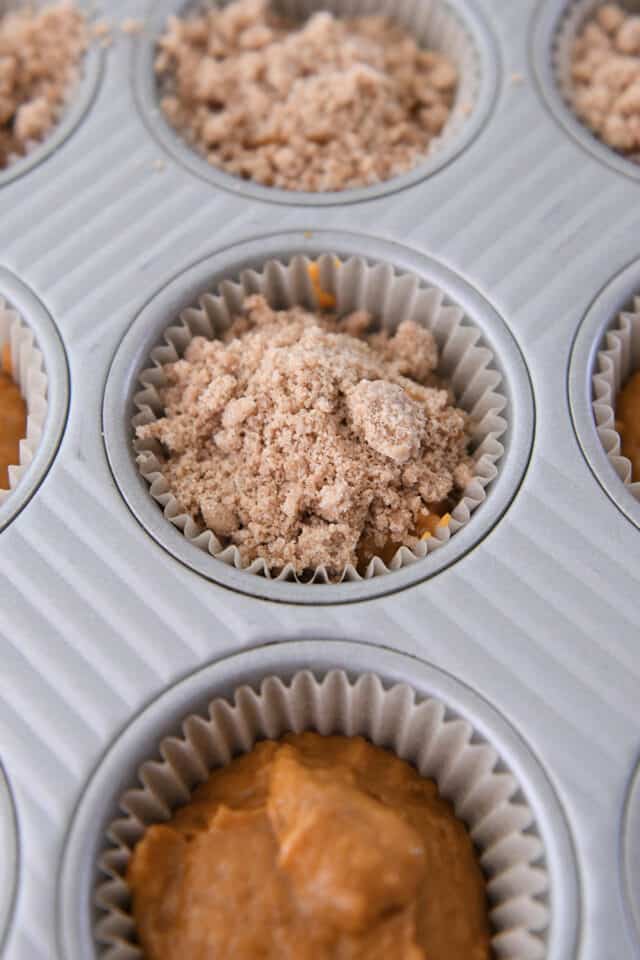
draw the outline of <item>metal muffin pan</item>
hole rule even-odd
[[[0,765],[0,848],[3,854],[0,863],[0,951],[2,946],[13,907],[17,884],[18,851],[15,807],[4,772]]]
[[[522,772],[543,831],[554,837],[551,821],[565,823],[557,878],[574,890],[558,920],[570,933],[563,960],[632,960],[640,955],[640,939],[633,918],[638,821],[631,781],[639,755],[638,530],[597,483],[575,433],[569,401],[571,347],[594,300],[640,252],[638,181],[622,173],[613,154],[603,163],[559,125],[538,83],[535,44],[540,18],[561,15],[563,2],[479,0],[454,4],[467,17],[481,17],[499,78],[497,91],[472,142],[430,176],[318,205],[215,182],[159,145],[161,119],[140,112],[137,70],[146,40],[119,32],[118,21],[147,15],[148,0],[111,0],[100,12],[116,26],[93,103],[69,138],[28,171],[0,188],[3,225],[2,266],[31,291],[57,330],[68,362],[71,400],[61,442],[44,481],[0,536],[0,757],[15,806],[17,869],[0,871],[0,903],[15,903],[0,919],[3,960],[72,960],[64,919],[77,910],[86,926],[94,850],[103,824],[84,820],[82,874],[68,887],[65,874],[86,800],[121,740],[133,743],[127,777],[136,759],[155,750],[158,729],[177,723],[180,703],[144,736],[144,720],[205,665],[201,702],[222,691],[226,659],[241,653],[246,677],[286,671],[294,650],[296,663],[325,669],[344,660],[335,640],[359,641],[348,659],[354,673],[377,669],[380,647],[401,654],[407,681],[420,688],[424,675],[454,678],[445,692],[453,707],[468,687],[476,724],[491,709],[510,732],[547,787],[538,792]],[[328,235],[367,238],[365,256],[442,270],[455,279],[453,292],[500,317],[525,365],[535,401],[535,433],[530,459],[511,504],[474,544],[429,578],[359,603],[273,603],[227,589],[180,562],[137,523],[114,480],[101,431],[110,365],[140,315],[169,282],[211,256],[267,244],[263,237],[303,236],[309,248]],[[33,323],[28,303],[16,304],[14,289],[0,290]],[[584,399],[588,377],[585,362],[579,381]]]
[[[640,764],[630,784],[622,832],[622,849],[621,853],[623,862],[625,890],[630,917],[638,936],[640,937]]]
[[[533,399],[525,365],[513,338],[493,309],[465,282],[429,258],[419,256],[397,244],[387,244],[373,237],[318,231],[309,236],[303,233],[268,236],[215,253],[174,278],[145,306],[125,335],[109,372],[103,410],[103,433],[113,475],[132,512],[153,538],[187,566],[222,585],[256,597],[290,603],[323,604],[364,600],[407,587],[440,571],[466,553],[485,536],[507,508],[520,483],[529,458],[533,434],[534,418]],[[243,269],[259,269],[270,258],[286,261],[301,251],[312,259],[329,252],[344,258],[365,254],[371,262],[391,263],[397,270],[416,275],[425,286],[434,285],[446,292],[448,300],[464,308],[468,323],[479,328],[504,379],[501,388],[508,401],[504,416],[510,426],[502,439],[506,452],[498,464],[498,478],[490,485],[488,498],[478,509],[467,526],[453,536],[448,543],[423,560],[384,576],[357,582],[327,585],[315,583],[307,585],[266,579],[223,563],[195,546],[166,520],[138,469],[131,440],[131,422],[135,413],[134,396],[140,389],[139,374],[148,364],[151,351],[161,341],[164,330],[183,309],[196,303],[199,295],[208,290],[215,291],[223,280],[236,278]]]

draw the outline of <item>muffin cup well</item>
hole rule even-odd
[[[17,884],[19,869],[19,842],[15,802],[7,776],[4,770],[0,758],[0,849],[2,853],[0,860],[0,955],[2,955],[9,929],[17,892]]]
[[[574,86],[572,78],[572,58],[574,46],[578,35],[586,23],[606,0],[573,0],[568,6],[558,26],[552,49],[552,66],[558,88],[564,102],[584,131],[585,136],[589,137],[604,150],[608,151],[634,167],[638,165],[638,155],[630,156],[604,142],[577,114],[574,107]],[[638,5],[632,0],[619,0],[620,5],[631,12],[638,13]]]
[[[497,475],[497,464],[505,451],[500,439],[508,427],[502,413],[508,402],[501,390],[502,375],[492,367],[493,353],[479,342],[482,334],[465,321],[463,310],[446,302],[445,294],[435,287],[422,287],[415,276],[395,273],[391,266],[382,264],[371,265],[356,256],[342,262],[333,254],[323,254],[318,261],[322,286],[335,297],[337,313],[344,314],[357,309],[370,309],[383,328],[393,329],[406,318],[423,324],[433,332],[440,352],[439,373],[453,386],[457,403],[470,414],[475,475],[451,515],[450,526],[440,528],[430,540],[421,541],[415,549],[399,548],[388,567],[380,558],[373,558],[367,566],[364,579],[382,575],[424,559],[468,523],[474,510],[487,498],[486,488]],[[143,388],[133,399],[138,412],[132,422],[133,429],[161,417],[163,409],[158,390],[165,382],[162,365],[180,359],[193,336],[213,337],[230,325],[232,315],[240,311],[244,295],[261,292],[272,307],[281,308],[299,304],[317,310],[307,256],[294,256],[288,264],[275,259],[267,261],[261,270],[242,271],[239,281],[222,281],[217,294],[203,293],[198,306],[181,311],[179,323],[165,329],[164,344],[151,352],[152,365],[138,376]],[[139,470],[168,521],[181,530],[189,542],[230,566],[272,578],[268,565],[260,558],[244,568],[236,546],[224,546],[212,532],[204,529],[184,511],[162,475],[154,442],[134,440]],[[306,582],[331,583],[325,567],[318,567]],[[353,566],[347,565],[338,580],[355,581],[363,579]],[[277,580],[300,580],[289,565],[273,578]]]
[[[640,297],[635,297],[632,310],[620,312],[614,325],[608,330],[596,359],[596,371],[593,376],[593,411],[598,435],[611,465],[634,498],[640,502],[640,481],[632,482],[632,463],[621,454],[621,439],[616,427],[615,415],[617,396],[627,380],[635,371],[640,371]]]
[[[461,0],[346,0],[274,0],[277,10],[295,21],[303,21],[319,10],[329,11],[340,17],[352,17],[376,14],[388,15],[407,29],[421,47],[437,50],[450,58],[458,70],[459,81],[453,106],[447,124],[440,135],[432,139],[426,152],[408,172],[378,183],[336,191],[307,192],[268,187],[255,181],[245,180],[209,163],[206,158],[173,128],[160,109],[159,99],[168,88],[166,83],[157,84],[154,67],[157,43],[165,29],[168,16],[186,16],[199,10],[201,3],[186,3],[182,0],[163,0],[155,6],[139,44],[135,68],[136,98],[149,129],[165,149],[192,172],[216,185],[268,202],[319,205],[353,202],[377,197],[412,184],[435,172],[449,162],[471,142],[483,126],[492,108],[498,86],[499,60],[493,38],[480,14]]]
[[[43,139],[31,142],[25,154],[12,157],[7,165],[0,169],[0,189],[32,170],[62,146],[84,119],[94,100],[102,75],[104,49],[91,35],[92,26],[97,15],[93,0],[73,0],[85,16],[87,23],[87,46],[79,61],[67,89],[65,98],[57,110],[56,122]],[[7,0],[5,4],[0,3],[0,16],[12,9],[27,6],[20,0]],[[53,0],[35,0],[29,5],[37,9],[50,5]]]
[[[467,824],[487,879],[487,888],[496,957],[516,957],[520,960],[537,960],[545,957],[545,934],[550,920],[546,898],[549,884],[543,845],[531,810],[515,777],[505,767],[496,750],[479,735],[470,722],[452,714],[444,703],[434,698],[419,699],[410,687],[402,683],[385,688],[378,677],[369,673],[353,681],[341,670],[333,670],[319,681],[310,671],[297,672],[287,684],[273,675],[264,680],[257,692],[247,685],[236,690],[232,700],[217,699],[210,703],[207,717],[192,714],[182,724],[182,736],[165,739],[160,746],[161,761],[149,759],[137,772],[142,786],[126,792],[119,803],[124,815],[110,824],[107,831],[109,847],[100,859],[100,870],[107,877],[98,886],[95,900],[101,912],[95,931],[96,940],[105,947],[104,960],[132,960],[140,957],[125,876],[132,850],[149,825],[168,820],[176,807],[188,802],[192,792],[214,769],[229,762],[236,755],[250,751],[258,740],[311,729],[323,734],[361,735],[412,763],[422,776],[435,779],[442,795],[451,801],[457,815]]]
[[[7,305],[0,296],[0,353],[8,343],[11,360],[12,376],[22,393],[27,409],[27,420],[26,435],[20,442],[18,463],[9,467],[9,490],[0,489],[0,504],[3,503],[17,485],[33,459],[42,436],[48,410],[47,389],[47,377],[44,371],[43,357],[35,342],[34,334],[24,323],[18,313]]]

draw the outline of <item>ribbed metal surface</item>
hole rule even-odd
[[[42,165],[0,192],[3,238],[0,262],[34,290],[58,325],[69,357],[71,392],[69,420],[58,457],[40,489],[19,517],[0,536],[0,756],[13,791],[20,831],[20,888],[6,950],[9,960],[64,960],[56,948],[57,871],[65,833],[84,784],[104,750],[135,713],[169,683],[215,658],[263,641],[321,635],[387,644],[430,661],[468,683],[502,711],[537,754],[564,804],[576,847],[584,899],[580,960],[631,960],[640,950],[631,940],[617,858],[625,792],[640,751],[639,534],[602,492],[578,448],[567,405],[567,371],[573,335],[595,292],[640,251],[639,185],[589,155],[558,126],[536,91],[528,55],[534,0],[475,0],[491,24],[502,50],[502,84],[493,116],[473,146],[433,178],[394,196],[352,206],[307,210],[246,200],[200,181],[162,154],[137,114],[128,79],[133,39],[120,35],[108,52],[98,100],[72,138]],[[100,434],[100,409],[109,360],[136,311],[175,272],[215,249],[256,235],[299,228],[346,229],[399,241],[441,261],[475,286],[501,313],[523,350],[536,394],[537,428],[531,465],[510,511],[483,543],[453,567],[419,587],[363,605],[317,609],[270,604],[236,595],[200,578],[164,553],[134,520],[111,479]],[[108,0],[111,21],[141,14],[142,3]]]

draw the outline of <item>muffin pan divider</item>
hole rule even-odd
[[[415,684],[427,663],[497,711],[541,771],[555,801],[540,804],[541,816],[560,809],[568,847],[554,847],[558,871],[575,869],[576,931],[568,953],[544,960],[636,960],[640,941],[633,917],[628,865],[637,862],[636,816],[625,812],[640,752],[639,531],[600,487],[574,430],[568,390],[573,345],[593,300],[629,263],[640,261],[640,184],[583,146],[558,123],[539,87],[535,33],[539,18],[561,9],[560,0],[473,0],[491,38],[498,78],[493,104],[472,143],[440,170],[386,196],[331,206],[273,203],[214,185],[177,163],[150,133],[138,107],[133,73],[140,38],[117,29],[124,17],[142,17],[150,5],[142,0],[111,0],[96,12],[114,25],[112,46],[101,50],[102,74],[91,105],[66,141],[21,177],[0,186],[3,237],[0,265],[31,293],[56,328],[68,368],[69,402],[51,468],[23,508],[0,532],[0,757],[16,816],[17,896],[11,871],[0,871],[0,949],[4,960],[70,960],[63,918],[78,907],[64,882],[65,849],[90,784],[117,740],[136,729],[136,755],[153,753],[158,736],[138,721],[169,689],[199,670],[212,670],[205,688],[174,716],[174,722],[234,686],[214,679],[227,658],[265,648],[247,674],[287,672],[286,640],[295,644],[295,668],[328,663],[335,640],[359,643],[350,666],[359,673],[373,670],[386,649],[422,662],[403,677]],[[298,234],[311,250],[315,231],[358,235],[436,262],[494,310],[517,345],[534,396],[521,481],[507,510],[470,551],[433,576],[363,603],[308,605],[254,598],[211,582],[170,555],[136,522],[113,479],[102,435],[101,417],[109,367],[134,319],[172,279],[197,262],[267,236]],[[105,823],[86,820],[87,847],[94,847]],[[82,875],[92,881],[94,864],[86,861]],[[318,659],[307,643],[319,641]]]

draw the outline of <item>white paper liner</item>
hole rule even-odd
[[[583,119],[576,113],[574,105],[574,87],[571,73],[573,48],[577,37],[587,21],[591,19],[596,10],[604,4],[607,0],[574,0],[568,4],[564,17],[558,27],[552,50],[552,62],[557,85],[564,101],[584,128],[596,140],[615,153],[633,162],[640,162],[640,155],[618,150],[605,143],[599,135],[589,127]],[[638,13],[638,5],[632,0],[616,0],[622,7],[632,13]]]
[[[438,528],[435,534],[412,549],[401,546],[388,566],[376,556],[366,566],[365,579],[385,574],[425,558],[427,554],[447,543],[451,536],[468,523],[474,510],[487,498],[486,488],[497,477],[497,464],[505,451],[500,439],[508,426],[501,414],[508,402],[500,389],[502,375],[491,366],[494,359],[491,349],[478,345],[482,333],[467,322],[462,309],[446,302],[443,290],[422,286],[414,275],[397,273],[387,264],[368,265],[363,259],[353,257],[341,263],[335,255],[325,254],[318,259],[322,288],[336,295],[337,312],[342,315],[361,308],[370,310],[384,328],[395,329],[403,319],[410,319],[429,327],[437,342],[441,358],[438,371],[453,387],[458,405],[472,415],[471,432],[475,473],[452,512],[449,525]],[[303,256],[296,256],[287,264],[272,259],[258,272],[246,269],[238,282],[223,281],[217,295],[203,293],[198,308],[183,309],[177,324],[164,331],[164,346],[155,347],[150,356],[153,366],[145,369],[138,377],[144,388],[134,399],[138,414],[132,419],[133,428],[156,420],[164,411],[157,389],[166,382],[161,365],[178,360],[194,335],[210,338],[230,325],[231,315],[240,313],[245,294],[262,293],[272,306],[280,308],[300,304],[317,309],[308,269],[311,261]],[[134,439],[138,466],[166,519],[183,532],[189,542],[225,563],[271,579],[303,581],[289,564],[274,577],[263,558],[244,567],[237,546],[224,546],[213,532],[196,523],[172,494],[159,466],[156,443]],[[336,582],[321,565],[305,582]],[[353,565],[347,565],[337,581],[354,581],[363,579]]]
[[[422,776],[436,780],[441,794],[452,802],[457,816],[467,824],[486,877],[494,957],[515,960],[542,960],[546,955],[546,933],[549,923],[548,893],[549,883],[543,847],[532,812],[514,775],[507,770],[496,749],[479,735],[468,720],[452,715],[444,703],[432,698],[420,700],[409,686],[400,683],[386,690],[378,677],[369,673],[352,682],[343,671],[334,670],[318,681],[309,671],[298,672],[288,684],[276,677],[265,678],[257,692],[247,686],[237,689],[231,702],[219,698],[210,703],[207,716],[190,715],[182,725],[182,736],[163,739],[159,749],[162,760],[149,760],[137,771],[141,786],[126,792],[118,804],[124,815],[110,824],[107,831],[109,846],[99,860],[100,871],[108,877],[98,885],[95,901],[102,912],[96,926],[96,940],[105,947],[104,960],[140,960],[128,887],[124,878],[133,847],[151,824],[168,820],[173,809],[189,801],[192,791],[217,767],[228,764],[234,756],[250,751],[258,740],[311,729],[323,734],[361,735],[413,764]]]
[[[16,486],[34,458],[36,450],[41,439],[48,410],[47,395],[47,378],[45,373],[42,354],[36,345],[32,331],[26,326],[17,312],[8,306],[4,300],[0,297],[0,354],[7,342],[10,346],[13,379],[19,387],[26,403],[27,413],[27,428],[25,438],[21,440],[19,447],[19,463],[9,467],[9,490],[0,489],[0,504],[2,504]]]
[[[621,438],[617,430],[615,413],[617,397],[628,378],[635,372],[640,370],[640,296],[634,299],[633,310],[621,312],[612,328],[608,330],[596,358],[596,371],[593,376],[593,410],[597,432],[610,463],[636,500],[640,501],[640,481],[632,482],[632,465],[628,458],[621,455]]]
[[[441,133],[431,139],[425,154],[417,158],[414,168],[457,136],[475,107],[480,87],[480,58],[471,33],[461,16],[451,8],[445,0],[325,0],[321,3],[316,0],[272,0],[275,10],[293,21],[303,22],[319,10],[329,11],[342,18],[372,15],[385,15],[404,26],[413,36],[419,47],[444,54],[454,65],[458,73],[458,83],[450,115]],[[211,6],[210,0],[203,1],[187,4],[183,16],[188,16]],[[161,91],[170,90],[170,84],[160,84]]]

